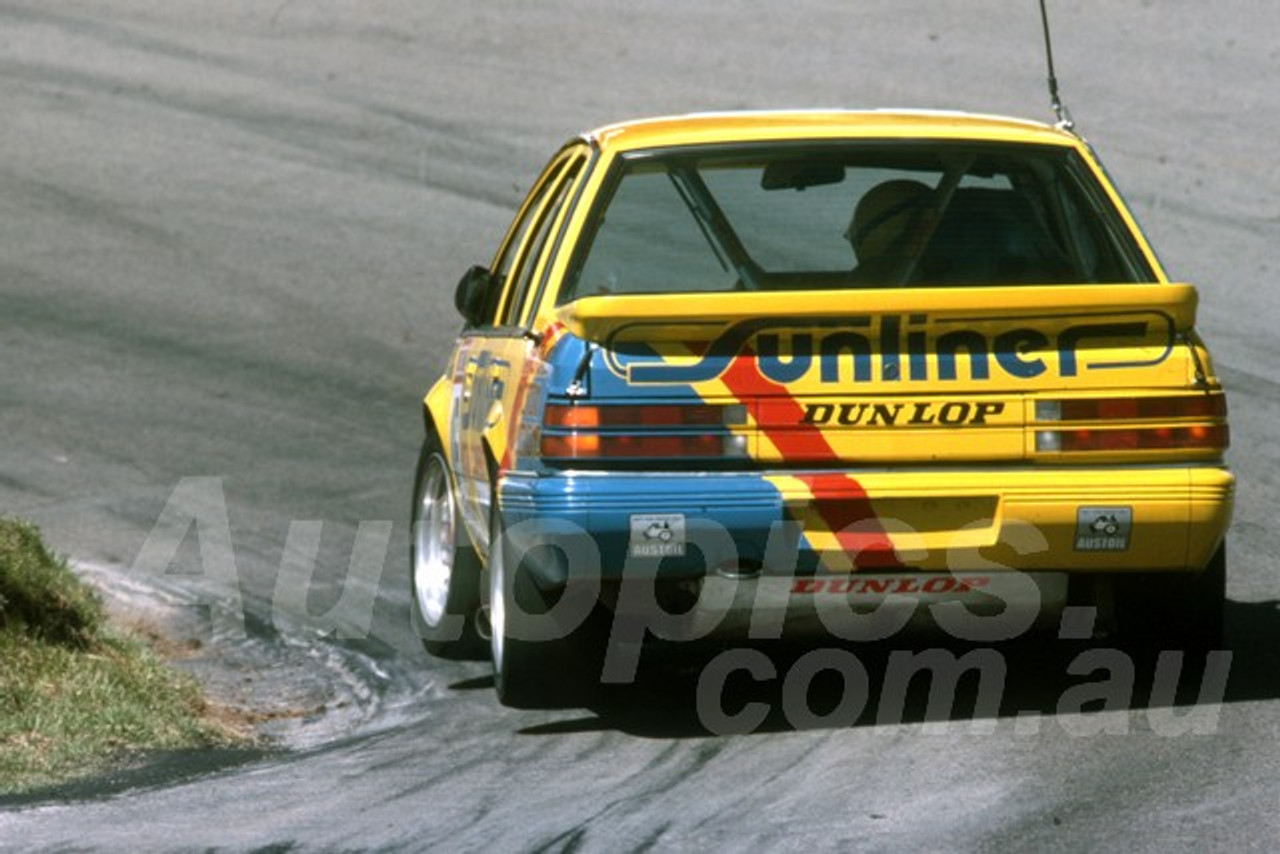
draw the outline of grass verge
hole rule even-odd
[[[100,598],[71,572],[64,561],[50,553],[35,527],[19,520],[0,518],[0,794],[16,793],[106,771],[142,753],[233,744],[243,737],[217,719],[194,679],[170,669],[146,644],[109,624]]]

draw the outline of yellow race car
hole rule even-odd
[[[922,617],[964,640],[1004,640],[1047,622],[1073,638],[1119,632],[1180,648],[1211,647],[1220,641],[1233,480],[1222,459],[1228,444],[1225,396],[1195,325],[1197,296],[1193,286],[1171,282],[1087,143],[1067,130],[1027,121],[952,112],[743,112],[663,118],[607,126],[574,139],[554,156],[532,188],[490,266],[470,269],[455,292],[465,322],[444,375],[423,399],[426,431],[415,491],[411,597],[415,623],[429,650],[466,655],[488,636],[500,700],[515,706],[554,704],[595,683],[630,679],[636,648],[649,638],[695,639],[726,631],[757,639],[810,630],[852,640],[882,640]]]

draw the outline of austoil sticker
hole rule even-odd
[[[1132,525],[1132,507],[1079,507],[1077,514],[1077,524],[1074,548],[1078,551],[1126,551],[1129,547]]]
[[[630,516],[630,533],[629,554],[635,557],[653,557],[684,556],[686,549],[686,535],[685,516],[681,514],[636,514]]]

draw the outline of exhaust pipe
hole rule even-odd
[[[756,579],[762,574],[763,566],[756,562],[727,562],[719,565],[715,568],[715,572],[718,576],[735,581]]]

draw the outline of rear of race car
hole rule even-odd
[[[578,302],[562,312],[569,362],[588,363],[575,395],[550,399],[536,428],[538,454],[548,469],[504,481],[502,503],[510,523],[553,517],[590,534],[600,559],[583,564],[607,578],[759,579],[771,592],[751,595],[753,606],[803,605],[803,597],[847,596],[875,605],[891,594],[922,600],[970,591],[973,602],[999,600],[1007,569],[1025,573],[1061,604],[1070,572],[1088,583],[1120,573],[1168,573],[1145,591],[1154,601],[1161,586],[1212,564],[1230,513],[1232,480],[1220,461],[1228,441],[1225,397],[1207,371],[1209,359],[1193,335],[1194,291],[1167,285],[1126,306],[1108,287],[1018,289],[1001,295],[1002,308],[973,309],[974,292],[868,297],[862,313],[847,298],[834,310],[821,299],[759,294],[698,298],[702,319],[688,327],[669,313],[678,300],[641,297]],[[570,580],[576,564],[565,560],[541,568],[548,586]]]
[[[772,637],[785,626],[879,640],[924,614],[964,639],[1002,640],[1056,618],[1065,604],[1094,604],[1096,619],[1075,632],[1159,631],[1165,643],[1215,645],[1221,633],[1225,539],[1234,483],[1222,460],[1229,441],[1225,395],[1195,328],[1195,288],[1169,283],[1087,150],[1075,143],[994,145],[966,140],[883,144],[663,148],[620,154],[582,218],[580,244],[559,271],[563,282],[542,334],[536,393],[526,398],[498,491],[505,530],[525,536],[515,562],[542,592],[586,588],[616,619],[630,615],[638,634],[696,638],[721,629]],[[846,217],[842,261],[835,246],[809,247],[813,219]]]

